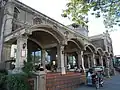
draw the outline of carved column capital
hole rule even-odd
[[[30,35],[32,34],[32,30],[28,29],[25,29],[25,34]]]
[[[59,45],[64,46],[68,45],[67,44],[67,40],[66,39],[62,41],[60,41]]]
[[[17,35],[17,37],[15,38],[20,39],[28,39],[28,37],[25,33],[24,35]]]

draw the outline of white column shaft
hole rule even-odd
[[[42,63],[44,70],[45,68],[45,63],[46,53],[44,49],[42,49],[41,55],[42,53],[41,62]]]
[[[16,61],[16,69],[18,67],[19,68],[23,67],[24,63],[24,61],[27,61],[27,37],[25,36],[20,36],[19,38],[18,36],[17,43],[17,48]]]
[[[57,51],[58,55],[58,68],[61,69],[61,73],[64,74],[66,74],[65,67],[64,63],[65,65],[64,61],[64,46],[59,46],[57,47],[58,51],[57,49],[58,53]],[[59,66],[60,66],[60,67],[59,68]]]

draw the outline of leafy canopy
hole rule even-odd
[[[97,18],[101,17],[102,16],[104,20],[104,22],[103,22],[105,26],[105,28],[110,29],[108,30],[112,30],[114,26],[118,25],[119,26],[120,26],[119,21],[120,23],[120,0],[67,0],[70,1],[66,4],[67,8],[64,10],[63,11],[62,17],[63,15],[63,17],[67,17],[71,19],[73,21],[78,24],[85,25],[87,25],[88,21],[88,12],[91,11],[93,12],[91,14],[95,16]]]

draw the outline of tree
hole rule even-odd
[[[88,12],[92,11],[92,13],[91,14],[95,16],[97,18],[101,17],[101,15],[104,19],[104,22],[103,22],[105,26],[105,28],[110,29],[108,30],[113,30],[114,26],[118,25],[119,26],[120,26],[119,21],[120,23],[120,9],[119,4],[120,6],[120,0],[68,0],[70,1],[66,4],[67,8],[64,10],[63,11],[62,17],[63,15],[63,17],[67,17],[69,18],[73,21],[78,24],[84,25],[86,26],[89,21],[88,20]]]

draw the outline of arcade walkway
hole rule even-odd
[[[102,87],[98,90],[120,90],[120,74],[116,74],[118,75],[112,77],[112,79],[109,79],[105,81],[104,87]],[[96,90],[95,87],[94,87],[80,86],[82,87],[79,88],[75,90]]]

